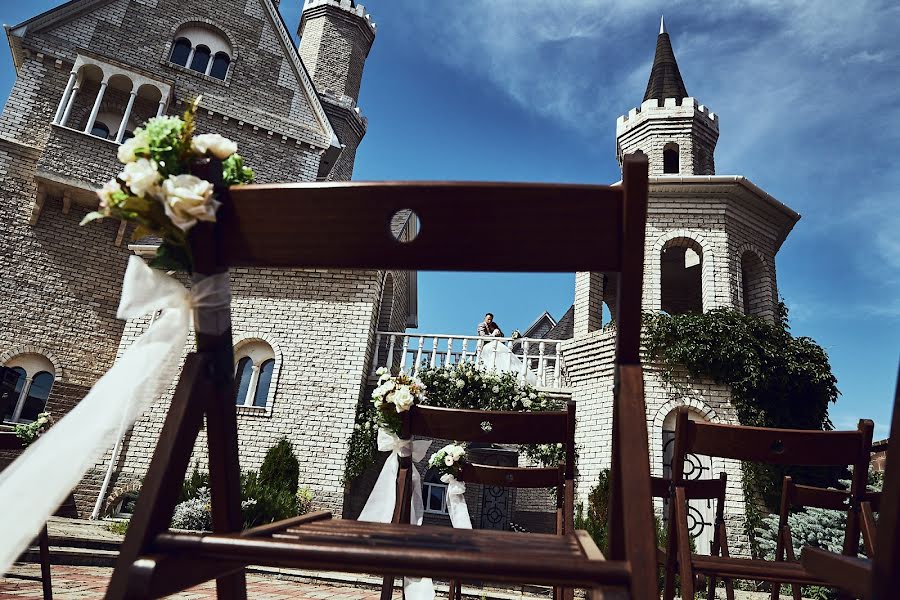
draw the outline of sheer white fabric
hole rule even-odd
[[[500,372],[509,372],[517,374],[520,380],[524,377],[524,381],[532,385],[538,385],[538,376],[530,369],[523,369],[523,364],[519,357],[514,354],[505,344],[493,341],[487,343],[482,347],[479,359],[479,363],[484,369],[493,370]]]

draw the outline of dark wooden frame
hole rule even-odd
[[[870,560],[836,554],[823,549],[807,547],[802,551],[801,562],[806,569],[832,586],[863,600],[894,600],[900,588],[900,460],[889,452],[886,460],[883,490],[875,501],[871,496],[863,502],[863,507],[868,503],[871,509],[873,501],[878,503],[879,520],[867,543],[875,547],[874,556],[870,554]],[[900,442],[900,373],[898,373],[893,409],[889,447],[896,448]],[[867,518],[864,512],[863,519]]]
[[[848,499],[849,503],[847,530],[845,534],[844,555],[855,557],[858,551],[859,535],[859,507],[865,493],[873,428],[872,420],[860,420],[857,431],[819,431],[764,428],[693,421],[689,419],[689,409],[683,406],[677,410],[672,476],[675,487],[675,499],[670,508],[668,552],[677,552],[682,598],[693,598],[694,576],[698,573],[726,577],[783,583],[825,584],[797,563],[738,558],[709,557],[692,554],[688,548],[686,512],[684,500],[683,473],[685,459],[688,453],[771,464],[806,466],[854,466],[854,471]],[[674,598],[674,582],[667,576],[665,599]]]
[[[641,300],[649,167],[645,156],[626,156],[620,186],[464,183],[316,183],[223,187],[220,163],[211,159],[198,162],[193,173],[213,183],[221,205],[216,224],[200,223],[190,231],[196,273],[210,276],[235,266],[266,267],[506,271],[619,272],[610,509],[610,561],[576,532],[584,557],[571,563],[541,565],[525,575],[516,557],[493,556],[489,565],[466,554],[399,548],[375,549],[349,539],[337,548],[300,540],[304,529],[293,520],[265,527],[265,534],[241,533],[239,474],[231,333],[197,336],[197,351],[187,356],[106,595],[109,599],[159,597],[216,578],[218,598],[246,599],[245,564],[261,564],[365,572],[398,573],[520,581],[536,578],[546,583],[594,588],[628,585],[632,597],[648,600],[656,596],[654,540],[646,418],[640,357]],[[214,533],[206,536],[167,531],[192,449],[205,416],[207,429]],[[529,224],[545,217],[550,206],[568,225],[549,234],[554,253],[516,253]],[[391,236],[390,220],[400,209],[413,209],[422,223],[415,241],[402,243]],[[477,223],[502,218],[507,226],[486,238]],[[381,533],[410,531],[405,526],[387,524]],[[291,534],[294,544],[279,536]]]
[[[49,537],[47,525],[45,523],[37,537],[39,553],[39,565],[41,570],[42,594],[44,600],[52,600],[52,583],[50,562],[49,541]],[[25,446],[21,439],[14,432],[0,432],[0,450],[24,450]]]
[[[564,461],[556,467],[524,467],[494,466],[475,463],[465,463],[460,470],[458,481],[495,486],[521,488],[556,488],[556,535],[572,534],[574,527],[574,480],[576,409],[574,401],[568,401],[565,411],[519,412],[454,409],[415,405],[402,416],[402,439],[422,437],[486,444],[529,444],[562,443],[565,449]],[[403,509],[410,506],[411,494],[417,492],[412,486],[412,457],[401,457],[398,475],[398,499],[393,519],[395,523],[409,522],[409,516]],[[395,576],[389,575],[384,578],[381,600],[389,600],[393,590]],[[450,582],[449,600],[461,599],[461,581],[453,578]],[[571,590],[554,587],[554,600],[561,600],[572,597]],[[492,425],[489,431],[484,431],[480,424],[486,421]]]
[[[718,479],[685,480],[683,484],[684,492],[684,500],[705,499],[716,500],[713,540],[711,542],[710,555],[728,558],[730,556],[728,547],[727,534],[724,518],[724,508],[727,486],[727,475],[722,471]],[[674,581],[674,576],[678,571],[679,553],[672,554],[665,548],[657,548],[658,564],[663,570],[667,581]],[[675,502],[675,487],[671,479],[651,477],[651,490],[653,497],[667,499],[671,503]],[[727,600],[734,600],[734,586],[731,578],[724,577]],[[712,576],[708,578],[708,600],[715,600],[716,577]]]

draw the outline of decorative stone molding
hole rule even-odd
[[[45,348],[40,346],[30,345],[23,345],[15,347],[0,354],[0,364],[4,364],[11,359],[22,354],[37,354],[42,356],[48,360],[53,366],[54,370],[54,377],[56,381],[63,377],[63,370],[61,361],[55,357],[52,353]]]
[[[661,310],[661,255],[665,249],[673,247],[688,247],[698,252],[701,259],[701,291],[703,312],[715,308],[715,291],[714,287],[715,279],[715,260],[711,245],[701,233],[684,229],[679,229],[666,232],[658,237],[652,247],[646,270],[646,284],[649,289],[645,300],[646,310],[657,311]]]

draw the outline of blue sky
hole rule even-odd
[[[812,337],[828,351],[843,395],[830,412],[837,427],[852,427],[861,416],[876,420],[876,437],[886,437],[900,348],[900,103],[896,102],[900,73],[900,49],[893,40],[900,25],[900,4],[884,1],[722,0],[714,3],[644,0],[469,0],[451,3],[416,0],[372,0],[367,6],[379,30],[366,67],[359,103],[370,125],[357,157],[355,179],[431,179],[508,180],[610,183],[620,177],[615,159],[615,119],[641,101],[650,69],[660,13],[664,13],[687,91],[720,115],[721,127],[716,157],[717,174],[742,174],[803,216],[777,256],[778,286],[790,309],[793,333]],[[494,312],[503,329],[524,328],[545,309],[558,318],[573,301],[573,275],[424,274],[420,274],[420,332],[471,333],[486,309]],[[61,2],[38,0],[26,3],[2,3],[0,19],[15,24]],[[5,97],[15,78],[8,53],[0,51],[0,93]],[[547,223],[534,223],[535,243],[522,252],[552,252],[541,240],[541,229],[565,224],[551,216]],[[299,21],[301,0],[282,0],[282,13],[292,30]]]

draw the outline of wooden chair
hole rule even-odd
[[[727,532],[724,520],[724,508],[727,485],[727,476],[723,471],[718,479],[685,480],[683,484],[686,500],[708,499],[716,501],[716,508],[713,539],[710,544],[710,556],[730,557],[727,540]],[[651,477],[651,496],[665,499],[674,502],[674,486],[672,480],[667,478]],[[670,554],[666,548],[658,547],[657,552],[657,564],[665,572],[676,572],[678,567],[677,554]],[[715,600],[716,577],[712,576],[708,578],[708,600]],[[724,577],[724,581],[726,589],[727,600],[734,600],[734,588],[731,578]]]
[[[857,431],[818,431],[763,428],[689,421],[687,407],[680,407],[677,414],[674,452],[672,467],[675,495],[670,507],[668,552],[678,554],[678,566],[683,598],[693,598],[693,579],[695,574],[784,583],[825,585],[823,581],[795,562],[782,562],[730,557],[703,556],[690,553],[687,538],[686,497],[683,475],[684,461],[688,453],[771,464],[806,466],[840,466],[853,465],[854,471],[849,495],[850,507],[843,551],[846,556],[857,556],[859,541],[859,505],[865,493],[873,425],[870,420],[860,420]],[[674,598],[674,572],[667,571],[664,598]]]
[[[465,462],[457,479],[464,482],[492,486],[522,488],[556,488],[556,535],[571,535],[574,530],[574,475],[575,403],[569,400],[565,411],[521,412],[485,411],[416,406],[403,415],[402,439],[422,437],[478,443],[530,444],[561,443],[565,449],[565,460],[556,467],[528,467],[494,466]],[[398,474],[398,500],[393,519],[393,523],[408,523],[411,494],[419,491],[412,489],[411,457],[402,457]],[[389,599],[393,590],[394,575],[387,575],[382,590],[382,599]],[[461,598],[461,582],[457,579],[450,581],[450,600]],[[571,596],[570,590],[554,587],[554,598],[558,600]],[[484,431],[480,424],[486,421],[492,425],[489,431]]]
[[[37,538],[39,553],[39,563],[41,571],[42,591],[44,600],[52,600],[52,584],[50,563],[49,542],[49,538],[47,525],[45,524],[42,529]],[[12,432],[0,432],[0,450],[24,450],[24,445],[21,439]]]
[[[878,497],[878,507],[873,507],[869,498],[870,508],[880,508],[878,523],[869,542],[875,550],[868,559],[845,556],[822,549],[809,547],[802,549],[801,562],[804,568],[830,585],[863,600],[892,600],[897,598],[900,587],[900,461],[889,453],[886,462],[883,490]],[[889,443],[890,447],[896,447],[900,442],[900,375],[898,375]]]
[[[215,578],[219,598],[246,599],[244,567],[249,564],[352,572],[531,583],[601,590],[605,587],[627,588],[632,597],[649,600],[657,595],[653,572],[655,561],[646,418],[640,360],[641,297],[648,166],[645,157],[626,156],[621,186],[466,183],[311,183],[222,187],[220,164],[211,159],[198,162],[193,173],[213,183],[222,204],[215,224],[201,222],[189,234],[197,273],[211,275],[233,267],[564,272],[619,272],[610,512],[610,561],[606,559],[586,535],[574,532],[564,536],[341,521],[341,540],[316,538],[305,525],[330,515],[315,513],[241,532],[239,473],[231,334],[197,336],[197,351],[188,355],[172,400],[106,595],[109,599],[161,597]],[[213,535],[168,532],[177,497],[204,415],[208,439]],[[545,218],[548,209],[563,217],[567,226],[548,233],[550,253],[518,253],[527,225]],[[404,209],[414,210],[422,226],[416,238],[408,244],[394,239],[389,228],[392,216]],[[502,229],[485,238],[478,224],[485,219],[505,222]]]

